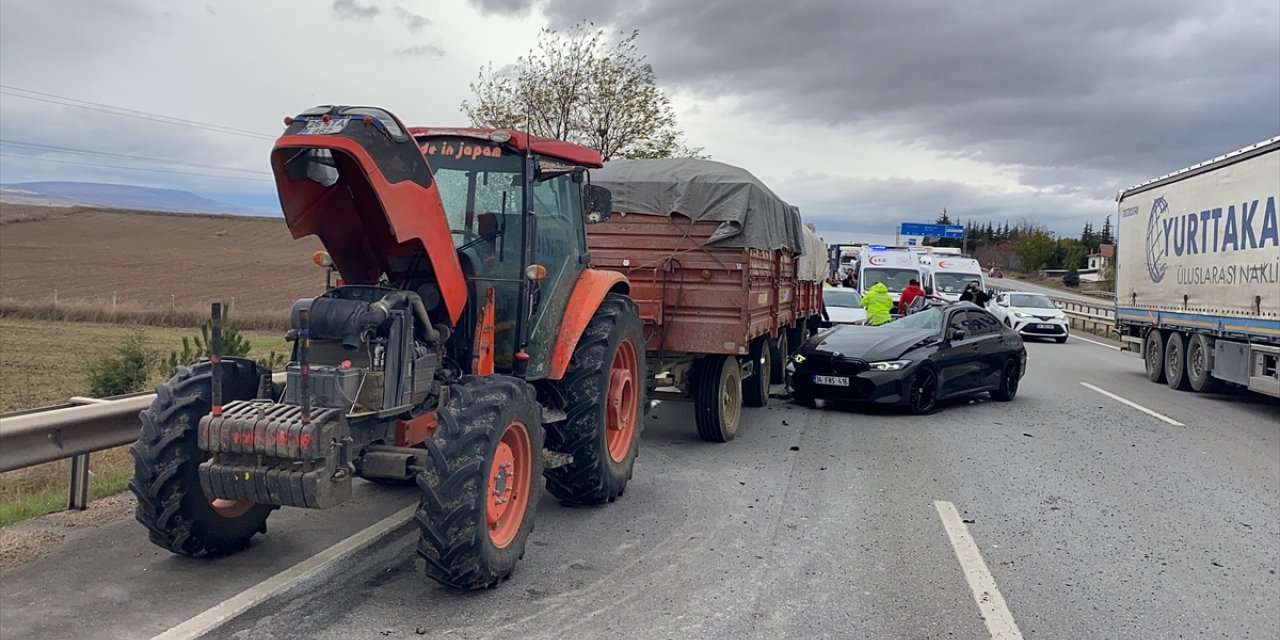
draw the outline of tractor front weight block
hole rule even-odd
[[[305,422],[299,406],[248,401],[237,401],[225,405],[221,416],[206,415],[198,426],[198,447],[212,456],[199,466],[199,477],[204,492],[208,497],[275,505],[320,508],[336,506],[350,498],[353,467],[350,461],[350,432],[344,415],[337,409],[316,410]]]

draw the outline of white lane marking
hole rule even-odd
[[[1117,395],[1085,382],[1080,382],[1081,385],[1154,417],[1174,426],[1185,427],[1186,425],[1160,413],[1154,411]]]
[[[946,501],[934,501],[934,505],[941,519],[971,591],[993,640],[1019,640],[1023,637],[978,548],[954,505]]]
[[[1105,347],[1119,351],[1122,351],[1121,347],[1100,342],[1080,337],[1074,334],[1070,334],[1069,337],[1072,339],[1078,340],[1096,345]]]
[[[309,558],[172,628],[156,636],[151,640],[189,640],[198,638],[210,632],[263,601],[283,591],[287,588],[318,573],[328,565],[352,553],[407,522],[412,517],[417,505],[403,509]]]

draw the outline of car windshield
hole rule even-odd
[[[1032,308],[1053,309],[1057,308],[1053,301],[1046,296],[1035,294],[1012,294],[1010,297],[1010,306],[1022,308]]]
[[[857,308],[861,307],[860,297],[856,290],[845,288],[828,288],[823,290],[823,299],[826,306],[830,307]]]
[[[491,233],[491,229],[484,229],[481,225],[494,224],[500,229],[509,215],[515,215],[522,210],[521,202],[523,162],[521,158],[488,141],[466,138],[433,138],[419,142],[433,172],[440,197],[445,209],[455,246],[459,246],[475,238],[478,232]],[[497,215],[486,217],[490,223],[480,219],[485,213]]]
[[[905,289],[911,280],[920,278],[917,269],[888,268],[880,267],[871,267],[863,270],[860,282],[864,288],[868,289],[877,282],[883,282],[890,292],[899,293]]]
[[[980,279],[974,274],[950,273],[934,273],[934,284],[935,290],[941,293],[954,294],[962,293],[967,285],[971,282]]]
[[[944,313],[938,308],[931,308],[902,317],[885,324],[881,327],[899,329],[921,329],[940,330],[943,325]]]

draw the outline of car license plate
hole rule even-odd
[[[850,382],[848,377],[838,376],[830,376],[814,375],[814,383],[819,384],[837,386],[849,386]]]
[[[1051,324],[1038,324],[1037,323],[1036,328],[1046,330],[1050,330],[1055,328],[1055,326]]]
[[[297,132],[301,135],[324,135],[338,133],[350,122],[350,117],[345,118],[337,118],[327,121],[319,119],[312,120],[308,120],[302,131]]]

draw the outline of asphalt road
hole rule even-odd
[[[413,549],[416,534],[404,525],[293,589],[259,603],[208,636],[212,638],[974,638],[992,638],[935,502],[954,503],[1024,638],[1276,638],[1280,623],[1280,403],[1248,395],[1202,397],[1147,383],[1137,358],[1073,338],[1067,344],[1029,343],[1029,371],[1015,402],[959,401],[924,419],[859,408],[804,409],[775,400],[767,409],[747,409],[739,439],[723,446],[703,443],[695,436],[688,404],[665,402],[651,413],[634,479],[620,502],[601,508],[569,508],[544,499],[528,551],[512,580],[496,590],[458,594],[427,581]],[[151,638],[411,503],[413,492],[365,486],[360,503],[325,512],[281,511],[272,517],[270,533],[244,554],[210,562],[173,557],[150,546],[140,526],[125,520],[70,534],[56,553],[0,576],[0,638]],[[1160,414],[1155,417],[1083,385],[1082,381]]]

